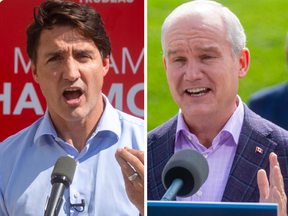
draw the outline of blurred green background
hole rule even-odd
[[[285,61],[285,52],[284,48],[288,26],[288,0],[218,0],[218,2],[229,8],[240,20],[245,30],[247,38],[247,45],[251,55],[250,68],[246,77],[240,81],[238,93],[243,101],[247,104],[250,94],[251,94],[263,88],[288,80],[288,70]],[[172,10],[181,4],[188,1],[180,0],[147,0],[147,14],[148,18],[147,27],[147,72],[147,89],[147,109],[147,130],[149,131],[163,123],[173,116],[178,112],[178,108],[170,94],[162,61],[162,52],[160,40],[161,34],[161,27],[164,20]]]

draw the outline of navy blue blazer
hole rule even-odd
[[[274,152],[278,155],[278,159],[284,180],[286,194],[288,195],[288,132],[272,123],[262,118],[253,112],[244,104],[244,120],[236,152],[222,199],[222,201],[237,202],[259,202],[259,190],[257,184],[257,171],[262,168],[265,169],[269,177],[269,153]],[[166,191],[162,183],[161,178],[162,170],[170,158],[174,153],[175,137],[177,122],[177,115],[158,127],[148,133],[148,151],[147,155],[148,163],[148,183],[147,187],[148,193],[148,200],[160,200]],[[256,146],[263,149],[263,154],[255,153]]]
[[[286,82],[267,88],[263,89],[251,95],[250,100],[248,103],[249,108],[258,114],[262,117],[269,120],[283,128],[287,130],[288,130],[288,83]]]

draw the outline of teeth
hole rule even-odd
[[[187,89],[187,92],[192,93],[198,93],[202,91],[206,91],[208,89],[206,88],[197,88],[195,89]],[[204,93],[202,94],[201,92],[202,96]]]
[[[201,96],[205,94],[204,91],[203,93],[193,94],[193,96]]]
[[[74,88],[67,88],[69,89],[65,89],[65,91],[78,91],[78,89]]]
[[[192,89],[188,89],[186,90],[190,95],[194,97],[198,97],[204,95],[208,92],[209,89],[207,88],[196,88]]]

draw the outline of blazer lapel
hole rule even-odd
[[[276,148],[277,144],[269,139],[271,133],[271,129],[266,125],[264,120],[259,117],[249,110],[245,104],[244,107],[244,119],[242,128],[236,152],[231,169],[222,199],[222,201],[247,202],[259,202],[259,192],[257,184],[257,173],[259,169],[265,169],[267,173],[269,169],[269,154]],[[258,152],[262,149],[262,153]],[[257,147],[259,151],[256,150]]]

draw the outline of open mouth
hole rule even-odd
[[[193,89],[187,89],[185,92],[189,94],[191,96],[197,97],[202,96],[208,93],[211,89],[207,88],[197,88]]]
[[[80,98],[83,93],[81,89],[77,88],[67,88],[69,89],[65,89],[64,93],[63,91],[63,95],[68,101],[72,100],[76,100]]]

